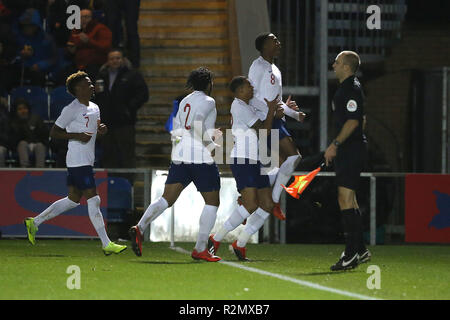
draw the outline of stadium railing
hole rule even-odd
[[[370,245],[376,245],[377,213],[376,195],[377,185],[377,178],[384,177],[400,178],[404,178],[408,173],[398,172],[394,173],[388,172],[362,172],[360,178],[369,179],[370,183],[370,229],[369,233]],[[279,233],[280,243],[286,243],[286,221],[280,221]],[[285,213],[286,211],[286,193],[283,191],[280,202],[280,206]],[[320,172],[316,175],[319,177],[335,177],[335,172]],[[310,172],[304,172],[296,171],[291,175],[304,175]]]

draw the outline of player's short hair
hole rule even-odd
[[[75,96],[75,90],[74,90],[76,86],[79,82],[89,76],[88,75],[86,72],[82,71],[79,71],[75,73],[70,75],[66,80],[66,86],[67,90],[71,95]]]
[[[260,52],[262,52],[263,46],[264,48],[264,43],[265,41],[271,33],[272,32],[266,32],[258,35],[255,40],[255,48]]]
[[[212,81],[213,77],[213,74],[208,68],[204,67],[200,67],[190,72],[188,77],[186,85],[187,88],[195,90],[202,91],[206,90],[208,86]]]
[[[237,89],[244,85],[247,79],[245,76],[234,76],[229,85],[230,90],[234,93],[235,93]]]
[[[342,52],[343,56],[343,63],[348,65],[353,73],[356,73],[361,63],[359,55],[356,52],[352,51],[344,51]]]

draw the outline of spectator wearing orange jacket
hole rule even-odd
[[[81,19],[81,30],[73,29],[67,45],[68,51],[74,54],[75,64],[79,70],[84,70],[93,78],[95,78],[100,68],[107,60],[107,54],[112,44],[112,34],[108,27],[92,18],[92,11],[89,9],[84,9],[80,11]]]

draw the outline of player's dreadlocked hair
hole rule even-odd
[[[260,52],[262,52],[264,45],[265,40],[266,40],[271,33],[270,32],[267,32],[259,34],[255,40],[255,48]]]
[[[208,86],[212,81],[213,77],[213,74],[208,68],[204,67],[199,67],[191,72],[187,80],[186,86],[189,90],[190,89],[201,91],[202,91],[206,90]]]
[[[86,77],[88,77],[88,75],[86,72],[82,71],[79,71],[75,73],[70,75],[66,80],[66,86],[67,90],[71,95],[75,96],[75,91],[74,89],[77,84]]]

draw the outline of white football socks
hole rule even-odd
[[[242,205],[236,208],[225,222],[218,232],[214,235],[213,239],[216,241],[222,241],[223,238],[231,231],[238,227],[244,220],[250,216],[250,213],[245,209],[246,208]]]
[[[102,246],[105,247],[110,243],[110,240],[106,232],[106,231],[102,214],[100,210],[100,203],[101,201],[98,195],[88,199],[87,198],[87,202],[89,217],[102,243]]]
[[[140,220],[138,224],[138,227],[142,235],[144,231],[150,223],[150,222],[154,220],[168,208],[168,204],[166,200],[162,197],[161,197],[154,202],[155,203],[151,203],[144,213]]]
[[[239,236],[237,240],[237,246],[240,247],[245,247],[251,236],[259,230],[263,225],[265,221],[269,216],[270,214],[260,208],[258,208],[247,220],[245,227],[239,235]]]
[[[78,206],[80,204],[74,202],[67,197],[66,197],[57,201],[52,204],[45,210],[36,217],[34,219],[34,223],[37,228],[40,224],[57,216],[62,213]]]
[[[295,169],[301,159],[301,155],[295,155],[287,158],[280,167],[278,174],[273,187],[272,194],[272,198],[275,203],[279,203],[281,194],[283,188],[280,184],[286,185]]]
[[[207,246],[208,238],[211,231],[214,226],[216,220],[218,207],[210,205],[205,205],[199,220],[199,230],[196,243],[195,248],[197,252],[201,252],[205,250]]]

